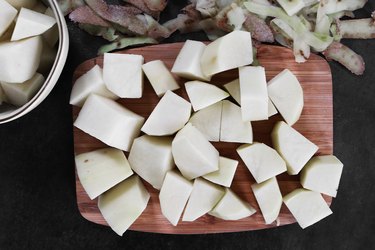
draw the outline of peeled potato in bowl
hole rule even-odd
[[[65,20],[57,5],[54,1],[48,1],[48,6],[41,1],[37,0],[33,1],[27,0],[0,0],[0,115],[0,123],[8,122],[16,119],[31,111],[45,99],[56,83],[60,75],[66,60],[69,44],[68,37],[68,33]]]

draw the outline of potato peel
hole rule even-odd
[[[110,24],[97,15],[89,6],[81,6],[73,11],[69,14],[69,18],[74,22],[83,24],[87,24],[104,27],[110,27]]]
[[[72,21],[79,23],[80,27],[89,33],[115,42],[106,46],[101,50],[120,49],[127,45],[130,38],[143,40],[148,37],[154,43],[168,37],[176,31],[184,33],[204,31],[209,40],[214,40],[236,29],[242,29],[250,32],[254,42],[261,42],[272,43],[276,41],[283,46],[293,49],[297,62],[303,62],[308,59],[311,51],[315,53],[322,53],[327,57],[339,62],[356,74],[363,74],[364,66],[363,58],[339,42],[343,39],[375,39],[375,11],[370,18],[351,20],[339,20],[345,16],[354,18],[354,11],[363,7],[369,0],[304,0],[305,7],[295,15],[290,16],[274,1],[263,0],[245,1],[223,0],[190,0],[188,4],[177,17],[162,24],[158,22],[159,15],[167,6],[168,0],[123,0],[124,4],[111,5],[102,0],[57,0],[65,14],[71,12],[70,17]],[[240,23],[241,19],[235,15],[227,13],[234,9],[234,5],[237,11],[242,9],[245,19],[244,23]]]
[[[125,2],[135,6],[136,7],[144,12],[144,13],[149,15],[156,19],[159,19],[160,12],[163,10],[157,11],[153,10],[148,7],[146,3],[146,1],[142,0],[122,0]]]
[[[85,0],[88,6],[94,11],[102,18],[106,20],[117,24],[130,31],[131,33],[139,35],[145,35],[147,31],[144,23],[134,16],[143,12],[136,7],[128,6],[113,5],[109,5],[102,0]]]
[[[337,24],[339,32],[339,34],[343,37],[341,38],[358,39],[371,39],[375,38],[375,22],[373,18],[367,18],[365,19],[350,20],[338,21]]]
[[[338,42],[333,42],[323,53],[323,54],[328,60],[331,59],[338,62],[344,66],[348,69],[353,73],[357,75],[363,75],[363,74],[365,70],[365,63],[362,57],[356,53],[348,47]]]

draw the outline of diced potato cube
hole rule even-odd
[[[234,31],[216,40],[208,45],[207,46],[204,51],[201,58],[201,65],[203,74],[207,76],[211,76],[221,72],[233,69],[251,64],[253,61],[253,55],[251,35],[249,32],[243,31]]]
[[[185,178],[190,180],[195,178],[218,170],[219,166],[219,153],[215,148],[205,137],[201,132],[189,123],[182,129],[178,132],[174,139],[172,143],[172,151],[175,162],[177,166]]]
[[[224,85],[224,87],[237,103],[241,106],[241,99],[240,84],[239,79],[236,79]],[[274,105],[268,96],[268,117],[270,117],[277,114],[278,112]]]
[[[313,143],[306,138],[296,130],[282,121],[280,121],[275,125],[271,134],[272,141],[274,147],[283,158],[287,165],[289,175],[294,175],[298,174],[305,165],[318,150],[318,146]]]
[[[160,204],[162,213],[168,220],[173,226],[177,226],[179,220],[182,214],[191,193],[193,188],[193,184],[182,176],[174,171],[169,171],[166,175],[162,186],[159,195]]]
[[[243,121],[253,121],[268,120],[268,104],[269,100],[267,86],[266,77],[264,68],[259,66],[256,67],[250,66],[239,68],[239,75],[241,103],[242,117]]]
[[[231,159],[223,157],[219,157],[219,170],[216,171],[205,175],[202,177],[212,182],[226,187],[230,187],[232,183],[237,167],[239,162],[236,160]]]
[[[70,104],[82,107],[84,103],[90,94],[95,94],[112,99],[117,99],[117,96],[111,92],[107,89],[103,79],[103,73],[101,67],[96,65],[86,73],[76,80],[73,87],[70,98]]]
[[[114,148],[106,148],[80,154],[75,157],[77,172],[80,182],[91,199],[94,199],[100,195],[124,180],[133,174],[128,161],[122,151]]]
[[[273,177],[268,180],[259,184],[253,184],[252,187],[253,192],[260,208],[266,224],[270,224],[276,220],[280,212],[281,207],[283,200],[278,183],[276,177]]]
[[[144,122],[144,118],[136,114],[110,99],[93,94],[89,96],[79,114],[74,124],[76,127],[107,144],[108,145],[125,151],[129,151],[134,139],[140,134],[140,129]]]
[[[229,101],[225,100],[223,102],[222,119],[221,124],[220,141],[224,142],[247,143],[253,143],[253,134],[251,122],[244,122],[242,119],[241,108]]]
[[[305,228],[312,225],[326,217],[332,214],[332,212],[320,193],[303,189],[298,189],[283,197],[283,201],[295,218],[300,226],[304,229]]]
[[[8,102],[16,106],[21,106],[25,104],[31,100],[44,83],[45,79],[42,74],[36,73],[31,79],[26,81],[27,82],[19,83],[8,83],[2,82],[1,85],[4,91],[6,96],[7,96]]]
[[[275,150],[268,146],[262,143],[256,143],[252,144],[246,144],[241,146],[236,150],[258,184],[286,171],[286,164],[279,154]]]
[[[241,101],[240,84],[239,79],[236,79],[224,85],[224,87],[233,98],[239,105],[241,105]]]
[[[294,74],[290,70],[286,69],[274,77],[268,84],[268,93],[271,100],[286,122],[291,126],[295,124],[299,119],[301,115],[304,105],[304,99],[303,90],[298,80]]]
[[[98,207],[104,218],[109,225],[118,235],[122,236],[143,212],[146,208],[150,197],[150,195],[138,176],[132,176],[100,196],[98,202]]]
[[[224,194],[224,189],[219,186],[200,178],[196,178],[194,182],[192,191],[188,202],[186,206],[184,214],[182,220],[185,221],[193,221],[204,215],[213,209],[222,197]]]
[[[44,33],[48,30],[54,25],[56,24],[56,19],[47,15],[39,13],[35,11],[24,8],[21,8],[19,15],[18,14],[16,25],[12,35],[11,41],[16,41],[27,38],[40,35]]]
[[[36,71],[39,66],[43,45],[42,40],[40,36],[35,36],[37,37],[33,37],[15,42],[8,42],[0,43],[0,81],[4,82],[13,83],[22,83],[31,79],[35,75]]]
[[[229,95],[228,93],[222,90],[216,86],[214,85],[199,81],[192,81],[185,83],[185,87],[190,100],[193,107],[194,111],[197,111],[207,107],[216,103],[228,97]]]
[[[0,37],[5,33],[10,25],[11,25],[17,14],[17,10],[11,5],[4,0],[0,0]]]
[[[190,117],[191,113],[191,104],[187,101],[181,97],[171,91],[167,91],[167,92],[162,98],[154,109],[142,128],[142,131],[149,135],[156,136],[160,136],[171,135],[175,133],[182,128],[188,121]]]
[[[325,194],[334,197],[336,197],[343,168],[343,164],[334,156],[331,155],[327,156],[317,156],[312,158],[307,164],[304,168],[301,173],[301,183],[304,188]]]
[[[172,72],[179,76],[187,79],[194,80],[209,81],[210,77],[205,76],[202,71],[201,66],[200,60],[204,50],[206,46],[203,42],[197,41],[187,40],[184,45],[176,59],[172,69]]]
[[[218,102],[195,113],[191,118],[189,122],[195,127],[203,134],[204,134],[209,141],[219,142],[220,138],[220,133],[222,113],[222,102]]]
[[[156,60],[147,63],[142,66],[142,68],[144,72],[151,84],[154,90],[159,97],[160,97],[165,94],[168,90],[173,91],[179,89],[180,87],[170,72],[166,67],[164,63],[160,60]]]
[[[233,191],[226,187],[224,195],[218,203],[209,213],[211,215],[224,220],[239,220],[253,215],[256,211],[250,204],[240,199]]]
[[[131,148],[129,156],[129,161],[132,169],[141,177],[149,183],[156,189],[160,189],[162,185],[165,176],[167,172],[174,168],[174,163],[172,153],[172,138],[168,137],[154,137],[146,135],[143,136],[135,139]]]
[[[103,75],[104,81],[108,89],[112,92],[118,96],[122,98],[141,98],[143,93],[143,78],[142,65],[145,59],[140,55],[124,54],[104,53],[103,71]]]

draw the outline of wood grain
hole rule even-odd
[[[333,115],[332,92],[332,79],[329,66],[325,60],[316,55],[312,55],[308,62],[301,64],[295,63],[293,54],[289,49],[273,46],[264,45],[258,51],[260,64],[266,68],[267,81],[286,68],[290,69],[300,81],[304,90],[305,106],[301,118],[294,127],[305,136],[319,146],[319,155],[333,154]],[[265,225],[259,208],[250,187],[255,181],[237,154],[235,150],[240,144],[232,143],[213,143],[222,156],[236,159],[240,161],[232,186],[233,190],[243,199],[249,202],[258,211],[254,216],[237,221],[224,221],[208,215],[202,217],[194,222],[180,222],[177,227],[172,226],[161,213],[158,197],[158,192],[145,182],[145,184],[151,195],[150,201],[147,208],[144,212],[131,227],[130,230],[176,234],[197,234],[244,231],[268,228],[290,224],[296,222],[284,204],[278,220],[270,225]],[[163,60],[170,69],[183,43],[175,44],[166,44],[126,50],[119,53],[143,54],[146,62],[157,59]],[[149,115],[159,100],[146,79],[143,99],[120,99],[120,103],[129,109],[145,117]],[[76,190],[78,207],[83,217],[90,221],[100,224],[107,225],[100,213],[97,206],[97,200],[90,200],[76,176]],[[107,146],[102,143],[74,127],[74,138],[75,154],[86,152],[105,147]],[[271,145],[269,136],[275,122],[282,119],[279,114],[266,121],[253,123],[254,140]],[[282,174],[277,177],[283,196],[296,188],[300,187],[299,177]],[[103,58],[99,57],[84,62],[76,69],[73,81],[97,64],[102,66]],[[238,77],[237,69],[214,76],[211,82],[220,86]],[[183,87],[185,80],[177,78],[182,88],[175,92],[188,99]],[[79,108],[73,107],[73,114],[74,121],[79,112]],[[324,196],[326,202],[330,205],[332,200],[330,197]]]

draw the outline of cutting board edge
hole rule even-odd
[[[263,224],[263,228],[243,228],[236,230],[230,229],[226,230],[204,231],[205,230],[199,231],[185,231],[180,229],[178,230],[169,229],[165,230],[163,229],[158,231],[143,229],[133,229],[131,226],[127,231],[143,232],[148,233],[164,234],[177,235],[190,235],[209,234],[230,233],[255,231],[276,228],[298,223],[294,220],[295,221],[289,221],[285,223],[279,225],[275,222],[269,225]],[[80,215],[86,220],[92,223],[103,226],[110,227],[105,221],[97,221],[95,215],[91,216],[83,210],[81,204],[85,204],[85,202],[80,202],[77,197],[81,195],[76,188],[76,204]],[[331,207],[334,200],[333,197],[327,196],[328,195],[323,195],[328,206]],[[75,174],[76,182],[80,182],[79,181],[77,174]],[[88,197],[86,193],[84,194]]]
[[[265,225],[264,224],[262,228],[253,228],[251,229],[243,228],[232,230],[234,229],[223,230],[207,231],[201,230],[203,231],[196,231],[178,230],[172,229],[166,230],[164,229],[157,231],[145,229],[133,229],[131,226],[127,231],[141,232],[148,233],[160,234],[169,235],[189,235],[212,234],[234,233],[245,232],[249,232],[254,231],[265,230],[275,228],[277,228],[290,225],[297,224],[297,222],[295,221],[290,221],[290,222],[279,225],[278,225],[274,223],[269,225]],[[82,209],[78,206],[79,210],[79,214],[81,215],[83,219],[91,223],[93,223],[97,225],[104,226],[108,227],[109,230],[111,228],[107,225],[109,224],[99,222],[95,220],[94,216],[91,216],[81,210]]]

